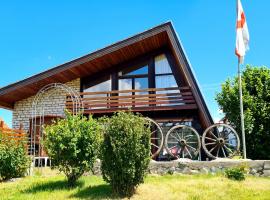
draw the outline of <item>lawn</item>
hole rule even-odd
[[[270,199],[270,178],[248,177],[245,181],[240,182],[229,180],[220,175],[215,176],[209,175],[167,175],[165,176],[148,176],[144,184],[141,185],[132,199],[190,199],[194,200],[205,199],[216,199],[220,200],[227,199],[242,199],[246,200],[251,199]],[[14,182],[10,182],[0,183],[0,199],[35,199],[39,200],[48,199],[52,200],[71,199],[112,199],[110,187],[103,181],[101,177],[95,176],[85,176],[80,179],[76,187],[72,189],[67,188],[65,179],[63,175],[51,174],[44,176],[37,175],[20,179]]]

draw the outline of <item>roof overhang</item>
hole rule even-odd
[[[60,83],[65,83],[74,79],[88,76],[96,73],[100,71],[108,69],[113,66],[120,64],[144,54],[166,46],[170,48],[172,51],[188,82],[192,89],[198,105],[208,124],[214,123],[211,117],[192,71],[191,67],[178,37],[171,22],[167,22],[146,31],[138,34],[86,55],[48,70],[7,86],[0,89],[0,107],[9,109],[13,109],[15,102],[26,98],[36,94],[41,88],[48,84],[57,82]]]

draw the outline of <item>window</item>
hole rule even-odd
[[[175,79],[168,61],[164,53],[160,55],[155,57],[155,80],[156,88],[164,88],[177,87],[177,84]],[[168,92],[167,90],[166,92]],[[160,91],[159,93],[161,93]]]
[[[165,74],[169,73],[172,74],[171,68],[167,59],[165,55],[166,54],[162,54],[160,55],[155,57],[155,73],[158,74]]]
[[[119,90],[134,90],[147,89],[148,87],[148,65],[143,65],[145,66],[141,66],[125,69],[118,73],[119,79],[118,83],[119,85]]]

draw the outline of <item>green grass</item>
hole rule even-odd
[[[201,199],[205,200],[214,199],[218,200],[229,199],[242,199],[246,200],[250,199],[270,199],[270,178],[248,177],[245,181],[240,182],[229,180],[221,175],[217,176],[205,175],[167,175],[165,176],[148,176],[146,179],[144,184],[140,185],[132,199],[183,199],[197,200]],[[93,176],[85,176],[80,179],[75,188],[70,189],[66,185],[66,181],[64,175],[53,173],[45,173],[48,175],[44,176],[38,175],[21,179],[14,182],[8,182],[0,183],[0,199],[35,199],[40,200],[47,199],[51,200],[72,199],[112,199],[110,186],[103,181],[101,177]]]

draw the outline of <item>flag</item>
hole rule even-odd
[[[245,16],[242,5],[240,0],[237,0],[237,16],[236,35],[236,46],[235,53],[238,57],[239,61],[239,63],[243,63],[244,57],[246,52],[249,48],[249,44],[248,46],[249,40],[249,34]]]

